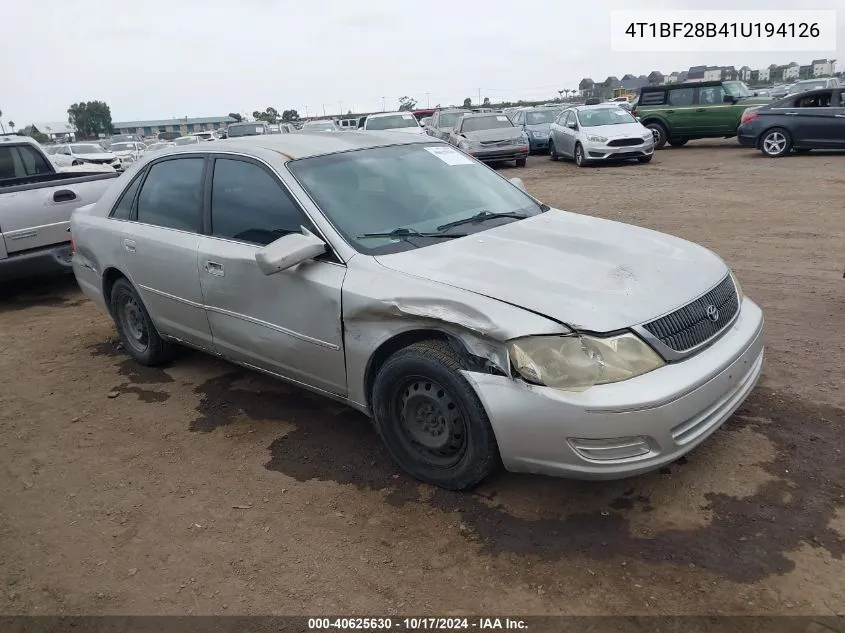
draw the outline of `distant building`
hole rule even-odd
[[[234,118],[227,116],[220,117],[210,117],[192,118],[188,117],[177,119],[149,120],[118,122],[113,122],[112,126],[117,134],[135,134],[143,136],[154,136],[163,132],[176,132],[186,135],[198,132],[222,129],[226,128],[229,124],[236,122]]]
[[[809,79],[813,77],[813,70],[814,68],[812,64],[807,65],[803,65],[799,66],[799,79]]]
[[[709,66],[705,68],[703,75],[703,81],[717,81],[722,79],[722,67],[716,66]]]
[[[740,81],[747,82],[751,81],[753,71],[750,67],[746,66],[742,66],[738,72],[738,78]]]
[[[831,76],[835,74],[835,64],[836,60],[818,59],[812,61],[812,77],[818,77]]]
[[[688,69],[686,79],[682,79],[679,81],[703,81],[705,78],[706,66],[695,66]]]
[[[770,81],[771,74],[770,73],[770,68],[766,67],[767,68],[762,68],[756,71],[751,72],[757,72],[757,81],[764,83]]]
[[[45,136],[51,141],[71,141],[75,140],[76,130],[73,126],[66,122],[42,122],[40,123],[32,123],[29,127],[37,131]]]
[[[782,76],[785,81],[798,79],[800,71],[800,67],[797,63],[793,62],[788,65],[789,66],[784,67]]]

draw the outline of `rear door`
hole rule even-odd
[[[255,255],[264,246],[289,233],[300,232],[303,226],[314,233],[319,234],[277,175],[261,162],[243,157],[218,155],[213,160],[213,176],[210,194],[209,235],[201,239],[199,253],[201,286],[216,351],[227,357],[337,395],[345,395],[347,390],[341,316],[341,293],[346,267],[333,255],[328,254],[273,275],[263,275],[255,260]]]
[[[200,288],[197,253],[201,236],[203,195],[207,156],[203,154],[188,154],[156,161],[148,167],[131,209],[129,221],[122,222],[120,238],[125,268],[160,332],[201,348],[212,350],[211,335]]]
[[[694,135],[697,129],[698,114],[695,110],[699,107],[694,103],[695,93],[695,87],[679,87],[668,89],[667,102],[664,112],[670,127],[669,137]]]
[[[710,136],[735,134],[744,106],[736,106],[730,103],[725,103],[724,99],[727,93],[722,85],[701,87],[697,88],[696,106],[693,110],[692,124],[704,134]]]

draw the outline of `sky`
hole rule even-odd
[[[652,9],[839,9],[836,32],[839,49],[845,42],[845,0],[713,0],[709,2],[616,0],[480,0],[405,2],[398,0],[236,0],[153,0],[106,2],[90,0],[4,0],[0,44],[0,107],[3,122],[14,121],[20,127],[32,122],[65,121],[68,106],[77,101],[103,100],[110,106],[113,121],[226,115],[230,112],[249,113],[271,106],[279,110],[294,108],[302,115],[395,109],[401,96],[412,96],[421,107],[462,103],[465,97],[505,100],[554,98],[560,89],[575,89],[583,76],[599,81],[610,75],[667,73],[700,64],[760,67],[794,61],[805,64],[818,57],[837,58],[835,51],[795,52],[613,53],[610,44],[611,10]]]

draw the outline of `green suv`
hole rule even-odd
[[[770,97],[754,97],[746,85],[740,81],[703,81],[643,87],[636,106],[632,113],[640,119],[642,124],[653,132],[656,150],[662,148],[666,142],[673,146],[682,146],[690,139],[728,137],[735,136],[744,110],[749,107],[770,102]]]

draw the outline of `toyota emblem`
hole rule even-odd
[[[718,308],[714,305],[707,305],[706,311],[706,315],[708,319],[714,322],[718,321],[720,316]]]

